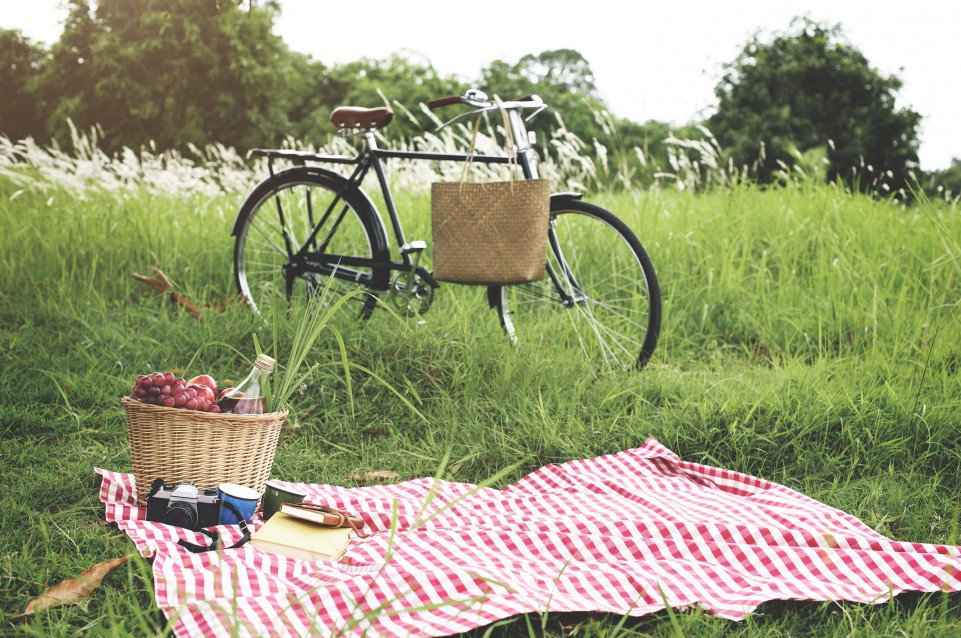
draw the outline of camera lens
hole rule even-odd
[[[197,511],[196,504],[188,502],[178,501],[170,504],[164,516],[163,522],[167,524],[173,525],[189,529],[194,529],[197,522]]]

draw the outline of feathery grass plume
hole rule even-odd
[[[698,126],[698,130],[702,134],[702,139],[683,139],[671,135],[664,142],[667,146],[668,160],[673,173],[659,172],[654,176],[663,179],[673,180],[679,189],[696,191],[714,187],[729,188],[743,179],[729,162],[726,166],[722,160],[723,152],[715,137],[706,127]]]
[[[81,132],[69,121],[71,152],[63,151],[56,142],[43,148],[30,139],[14,141],[0,135],[0,173],[25,189],[40,190],[63,189],[81,199],[91,190],[123,194],[144,189],[153,193],[213,195],[245,192],[266,173],[266,160],[244,158],[231,148],[218,144],[188,147],[186,154],[175,151],[158,152],[152,142],[138,149],[126,148],[109,156],[98,147],[103,133],[96,127]],[[566,127],[562,114],[554,112],[556,125],[538,158],[539,173],[560,189],[602,192],[672,185],[681,190],[701,191],[711,188],[729,188],[754,176],[767,159],[765,144],[760,142],[756,162],[736,168],[730,160],[724,161],[724,153],[715,136],[706,127],[698,126],[700,137],[686,139],[671,135],[661,142],[666,147],[668,166],[660,166],[646,149],[623,147],[615,120],[607,110],[593,112],[604,138],[584,141]],[[422,103],[419,108],[438,128],[401,140],[388,140],[376,132],[379,144],[400,150],[440,153],[464,153],[468,147],[473,128],[463,121],[447,126]],[[426,193],[432,182],[460,180],[462,162],[392,161],[384,163],[392,187],[415,194]],[[791,148],[792,160],[780,163],[776,176],[780,182],[812,182],[822,179],[828,162],[824,148],[802,151]],[[893,196],[904,202],[907,192],[892,190],[893,172],[877,170],[862,159],[859,166],[851,166],[850,179],[855,190],[866,184],[867,190],[881,197]],[[334,135],[318,146],[288,136],[279,147],[332,155],[356,155],[359,137]],[[476,151],[483,154],[504,154],[503,127],[486,117],[477,137]],[[480,181],[507,179],[507,166],[475,163],[470,178]],[[416,116],[402,104],[391,104],[399,116],[416,124]],[[961,195],[941,188],[938,192],[945,201],[957,206]],[[345,175],[348,165],[324,165],[328,169]],[[834,140],[828,140],[827,147],[835,150]]]
[[[177,151],[158,152],[151,141],[138,149],[126,148],[110,156],[98,147],[103,132],[95,127],[83,132],[68,122],[71,133],[70,153],[62,150],[56,142],[43,148],[30,139],[14,141],[0,135],[0,173],[26,189],[47,190],[59,187],[82,199],[91,190],[112,192],[120,195],[145,189],[153,193],[214,195],[243,192],[267,173],[265,160],[244,158],[232,148],[217,144],[200,147],[189,144],[186,155]],[[651,164],[646,152],[639,148],[625,149],[619,138],[615,120],[607,110],[593,113],[606,139],[587,142],[568,130],[560,113],[554,113],[557,124],[546,144],[550,152],[537,153],[539,174],[561,189],[607,191],[663,183],[668,178],[680,188],[729,184],[728,173],[718,166],[720,149],[710,132],[703,128],[704,140],[682,140],[671,137],[663,143],[668,144],[673,174]],[[420,107],[439,128],[402,140],[388,140],[376,132],[379,144],[399,150],[441,153],[463,153],[468,148],[472,130],[464,121],[441,128],[442,122],[421,103]],[[393,188],[419,194],[427,192],[434,181],[461,179],[462,162],[390,161],[384,166]],[[358,137],[334,135],[318,146],[288,136],[279,147],[329,155],[357,155]],[[474,146],[479,154],[504,154],[503,127],[486,116]],[[471,178],[480,181],[507,179],[509,169],[506,165],[474,163]],[[416,122],[413,112],[396,102],[392,105],[400,117]],[[345,175],[349,166],[325,165],[328,169]]]
[[[127,148],[112,156],[106,154],[98,146],[99,134],[96,127],[87,132],[79,131],[70,123],[72,153],[64,152],[56,143],[42,148],[30,138],[14,142],[0,135],[0,173],[23,187],[38,190],[63,189],[79,199],[92,190],[118,193],[145,189],[151,192],[172,193],[191,193],[212,196],[225,192],[239,192],[246,189],[255,178],[254,172],[233,149],[218,145],[189,149],[197,157],[191,159],[174,150],[157,154],[150,145],[137,151]]]

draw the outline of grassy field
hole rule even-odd
[[[545,464],[634,448],[652,435],[687,460],[715,464],[774,480],[855,515],[884,535],[903,540],[958,544],[961,515],[961,312],[961,269],[948,258],[961,234],[960,213],[940,204],[907,207],[822,187],[798,186],[766,190],[744,186],[699,195],[669,190],[592,197],[628,220],[648,249],[661,281],[665,312],[661,340],[651,365],[640,375],[601,371],[568,352],[510,347],[478,288],[446,286],[423,324],[378,314],[363,328],[339,321],[351,361],[375,371],[427,416],[426,424],[380,382],[355,373],[350,402],[342,370],[323,367],[296,406],[304,414],[283,434],[272,474],[290,480],[352,485],[351,476],[361,471],[394,470],[404,479],[434,474],[447,453],[455,461],[444,478],[477,483],[518,462],[505,484]],[[154,603],[149,565],[139,558],[110,574],[85,607],[59,607],[26,619],[16,617],[44,588],[134,548],[123,533],[104,523],[94,466],[129,472],[130,464],[120,401],[138,373],[170,368],[235,380],[248,366],[235,352],[253,355],[253,333],[266,343],[274,339],[240,306],[197,320],[128,275],[158,266],[194,301],[210,305],[233,294],[229,228],[241,195],[170,195],[160,188],[66,191],[53,185],[23,189],[0,177],[0,611],[0,635],[165,635],[169,630]],[[905,595],[885,605],[770,603],[742,624],[695,613],[660,614],[624,623],[623,635],[882,636],[954,635],[961,630],[961,596],[957,595]],[[548,633],[611,636],[621,619],[603,615],[548,617]],[[410,194],[400,198],[416,235],[427,238],[428,198]],[[496,630],[496,635],[528,635],[528,623],[521,618]],[[319,363],[336,357],[329,337],[315,351]],[[284,326],[276,326],[279,344],[288,338]]]

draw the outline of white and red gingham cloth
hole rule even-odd
[[[175,543],[180,538],[203,544],[207,539],[187,530],[139,520],[144,512],[136,507],[133,475],[100,470],[107,521],[115,521],[145,554],[152,555],[157,602],[179,636],[443,635],[461,632],[524,612],[597,611],[640,616],[666,607],[698,606],[725,618],[741,619],[766,600],[842,600],[877,603],[903,591],[961,590],[961,547],[889,541],[855,518],[780,485],[732,471],[686,462],[651,438],[641,447],[606,456],[546,466],[501,490],[428,479],[371,487],[289,484],[308,492],[308,500],[363,516],[368,539],[354,539],[339,562],[309,563],[262,553],[248,545],[219,553],[190,554]],[[240,537],[236,527],[220,527],[230,545]]]

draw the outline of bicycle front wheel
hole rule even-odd
[[[547,273],[544,279],[533,283],[489,288],[489,300],[500,315],[502,324],[512,339],[523,345],[534,343],[578,349],[589,359],[611,368],[644,368],[657,344],[661,314],[659,285],[651,262],[638,238],[619,218],[603,208],[569,198],[552,198],[547,255]]]
[[[272,176],[256,187],[243,204],[234,228],[235,241],[234,260],[236,286],[251,307],[261,315],[280,303],[285,307],[293,299],[329,289],[335,295],[342,295],[359,288],[367,293],[360,297],[360,318],[367,318],[376,304],[377,291],[386,289],[389,272],[388,268],[357,264],[389,261],[389,250],[383,225],[368,199],[360,191],[347,187],[345,178],[321,169],[305,167],[290,169]],[[307,259],[307,255],[326,258],[326,262]],[[323,268],[315,263],[327,263]]]

